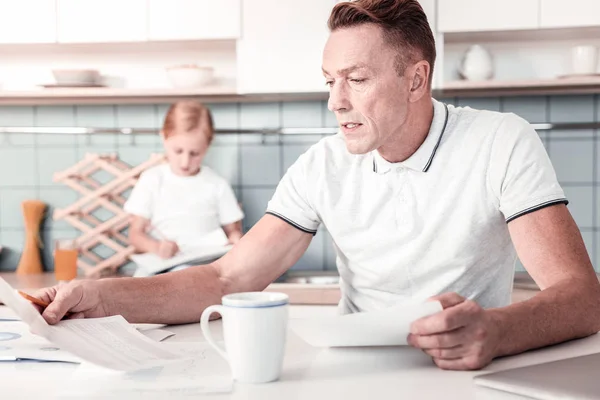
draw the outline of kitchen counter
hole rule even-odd
[[[278,400],[283,399],[344,399],[348,400],[369,398],[382,399],[394,398],[417,399],[515,399],[520,397],[475,386],[471,379],[478,374],[552,361],[560,359],[600,352],[600,334],[550,347],[496,360],[482,371],[445,371],[436,367],[428,356],[418,350],[405,346],[325,349],[312,347],[292,332],[288,331],[285,359],[281,379],[273,383],[253,385],[235,383],[233,393],[201,398]],[[3,400],[39,398],[46,398],[66,382],[76,368],[74,364],[52,363],[6,362],[0,364],[0,374],[3,378],[0,396]],[[166,341],[195,342],[205,342],[198,323],[167,327],[176,335]],[[337,307],[326,306],[290,306],[290,319],[334,315]],[[211,330],[218,341],[222,336],[221,321],[211,321]],[[206,374],[215,374],[210,365],[206,365]]]
[[[337,305],[341,297],[339,284],[296,283],[283,283],[274,283],[268,286],[264,291],[270,291],[283,292],[289,295],[292,304],[315,305]],[[28,275],[20,275],[10,272],[2,272],[0,276],[4,279],[16,289],[33,290],[39,288],[55,285],[56,281],[52,272],[47,272],[42,274]],[[535,295],[540,290],[527,273],[515,273],[515,278],[512,298],[514,303],[525,300]]]
[[[289,295],[291,304],[316,305],[337,305],[341,297],[339,286],[338,284],[288,283],[273,283],[264,290],[269,291],[283,292]],[[56,281],[53,273],[47,272],[42,274],[28,275],[20,275],[5,272],[0,274],[0,277],[4,279],[16,289],[33,290],[39,288],[55,285]],[[540,290],[527,273],[516,273],[512,298],[514,303],[525,300],[535,295]]]
[[[314,304],[337,304],[341,296],[338,284],[308,284],[284,283],[273,283],[265,290],[270,291],[278,291],[287,293],[290,297],[292,303],[309,305]],[[530,276],[525,272],[516,272],[515,276],[512,297],[512,302],[518,302],[523,301],[533,296],[539,292],[539,288]],[[327,275],[316,275],[321,278]],[[293,278],[303,276],[299,274]]]

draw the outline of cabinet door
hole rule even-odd
[[[541,0],[540,11],[540,22],[541,28],[557,28],[570,27],[593,26],[600,26],[600,1],[596,0],[569,0],[568,2],[563,0]]]
[[[0,0],[0,43],[51,43],[56,41],[56,4],[55,0]]]
[[[238,44],[238,89],[243,93],[272,92],[276,93],[295,92],[328,92],[321,70],[323,49],[328,36],[327,20],[336,0],[305,0],[300,2],[296,0],[243,0],[242,27],[242,37]]]
[[[510,30],[536,29],[539,25],[539,0],[438,0],[438,31],[443,32],[495,31]]]
[[[240,35],[241,0],[149,0],[149,16],[148,23],[150,40],[183,40],[206,39],[237,39]],[[263,18],[262,22],[270,25],[272,21],[266,21]]]
[[[147,7],[146,0],[104,0],[100,1],[84,0],[58,0],[58,41],[65,43],[123,42],[142,41],[147,40]]]

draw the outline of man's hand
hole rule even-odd
[[[409,345],[423,350],[426,354],[430,355],[437,366],[443,369],[460,370],[468,370],[479,369],[489,364],[495,356],[500,338],[498,323],[483,309],[475,301],[468,300],[455,293],[447,293],[430,299],[440,301],[444,310],[438,313],[413,322],[407,339]]]
[[[64,317],[67,312],[72,312],[70,319],[81,318],[92,318],[108,316],[104,302],[102,300],[98,286],[96,281],[74,281],[60,285],[39,290],[32,295],[50,304],[43,310],[42,315],[49,324],[54,324],[60,321]]]
[[[170,258],[174,256],[179,250],[179,248],[175,242],[166,240],[165,240],[158,242],[157,250],[156,252],[158,256],[164,259]]]

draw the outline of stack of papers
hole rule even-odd
[[[6,307],[0,307],[0,361],[43,361],[77,363],[81,363],[82,360],[72,354],[61,349],[41,336],[35,335],[30,332],[28,325],[16,318],[7,319],[1,316],[7,314],[6,310],[11,310]],[[163,329],[156,328],[164,325],[144,324],[130,324],[147,337],[158,342],[165,340],[170,337],[174,336],[173,332]]]
[[[71,320],[64,320],[55,325],[48,325],[36,309],[26,300],[21,297],[7,282],[0,278],[0,298],[7,306],[11,308],[32,333],[40,336],[55,347],[74,356],[78,359],[111,369],[127,371],[145,368],[179,360],[184,358],[181,354],[170,351],[165,347],[141,333],[127,322],[121,315],[102,318]]]
[[[130,324],[121,316],[61,321],[55,325],[48,325],[36,309],[0,277],[0,298],[20,320],[14,321],[12,315],[0,323],[0,334],[11,335],[0,344],[15,343],[22,339],[20,358],[41,359],[40,353],[47,353],[46,361],[63,361],[81,363],[73,374],[68,384],[62,385],[63,389],[58,398],[71,399],[113,398],[117,396],[129,399],[160,399],[176,397],[196,397],[200,394],[230,392],[233,387],[233,379],[227,362],[207,343],[184,343],[162,344],[155,342],[173,334],[169,331],[154,329],[156,325],[140,324],[137,328]]]
[[[41,336],[34,335],[30,332],[27,324],[19,321],[2,321],[0,324],[0,361],[13,361],[24,360],[47,361],[80,363],[81,359],[68,352],[61,349]]]

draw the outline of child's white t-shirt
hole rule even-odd
[[[141,175],[124,207],[125,212],[148,219],[154,230],[148,233],[158,239],[163,239],[161,235],[177,243],[179,247],[207,245],[226,245],[228,240],[221,226],[240,221],[244,216],[233,191],[228,182],[208,167],[202,166],[198,174],[186,177],[175,175],[167,164],[163,164],[144,171]]]

